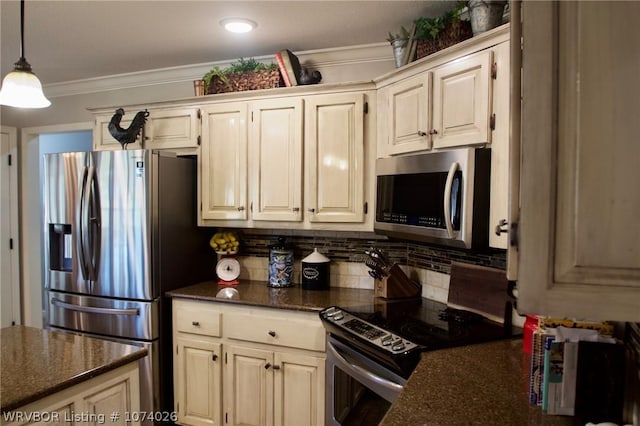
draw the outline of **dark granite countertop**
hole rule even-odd
[[[145,348],[94,338],[23,326],[14,326],[0,329],[0,382],[1,412],[13,410],[32,402],[146,356],[147,352]]]
[[[330,306],[348,306],[370,304],[374,303],[374,294],[373,290],[345,288],[331,288],[327,290],[305,290],[298,285],[285,288],[275,288],[267,286],[266,282],[252,281],[241,281],[239,285],[233,286],[239,293],[239,299],[228,299],[216,298],[217,291],[228,286],[218,286],[215,281],[208,281],[168,292],[167,295],[171,297],[240,304],[292,310],[311,311],[316,312]]]
[[[528,400],[528,387],[529,355],[522,353],[522,339],[513,339],[423,353],[420,362],[410,377],[406,386],[392,405],[380,425],[386,426],[428,425],[432,426],[457,425],[573,425],[573,417],[549,416],[543,413],[540,407],[529,405]]]

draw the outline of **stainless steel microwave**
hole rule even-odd
[[[491,157],[489,148],[464,148],[445,151],[377,159],[376,164],[376,207],[374,229],[378,233],[400,238],[429,242],[465,248],[486,248],[488,244],[489,191],[490,181],[490,165]]]

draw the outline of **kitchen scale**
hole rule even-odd
[[[224,254],[219,254],[219,259],[216,265],[216,273],[218,277],[218,285],[238,285],[240,280],[238,280],[240,273],[240,264],[238,260],[232,255]]]

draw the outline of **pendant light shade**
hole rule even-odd
[[[26,60],[24,54],[24,0],[21,0],[21,51],[20,59],[14,65],[14,70],[6,75],[2,82],[2,86],[0,90],[0,105],[4,105],[23,108],[41,108],[48,107],[51,103],[43,94],[41,83],[32,71],[31,66]]]

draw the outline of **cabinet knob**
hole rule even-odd
[[[218,355],[214,354],[212,356],[212,361],[217,361],[218,357]]]
[[[417,134],[422,137],[427,135],[428,134],[423,131],[418,131]]]
[[[506,228],[508,224],[507,220],[503,219],[501,219],[498,224],[495,228],[495,233],[498,237],[499,236],[503,233],[509,232],[508,231],[508,229]]]
[[[192,325],[196,327],[199,327],[200,325],[201,324],[197,321],[192,321]]]
[[[315,213],[315,208],[310,208],[309,207],[308,212],[313,213]]]
[[[273,337],[277,336],[276,335],[276,332],[271,330],[267,332],[269,333],[268,334]]]
[[[273,370],[280,370],[281,367],[278,365],[273,365]]]
[[[244,206],[240,206],[236,209],[239,211],[243,211],[245,208]]]
[[[435,135],[438,134],[438,131],[435,129],[433,129],[429,131],[430,136],[431,135]]]
[[[267,362],[264,367],[265,369],[269,369],[272,365],[271,363]]]
[[[295,212],[299,212],[300,210],[300,208],[296,207],[292,208],[292,211]]]

